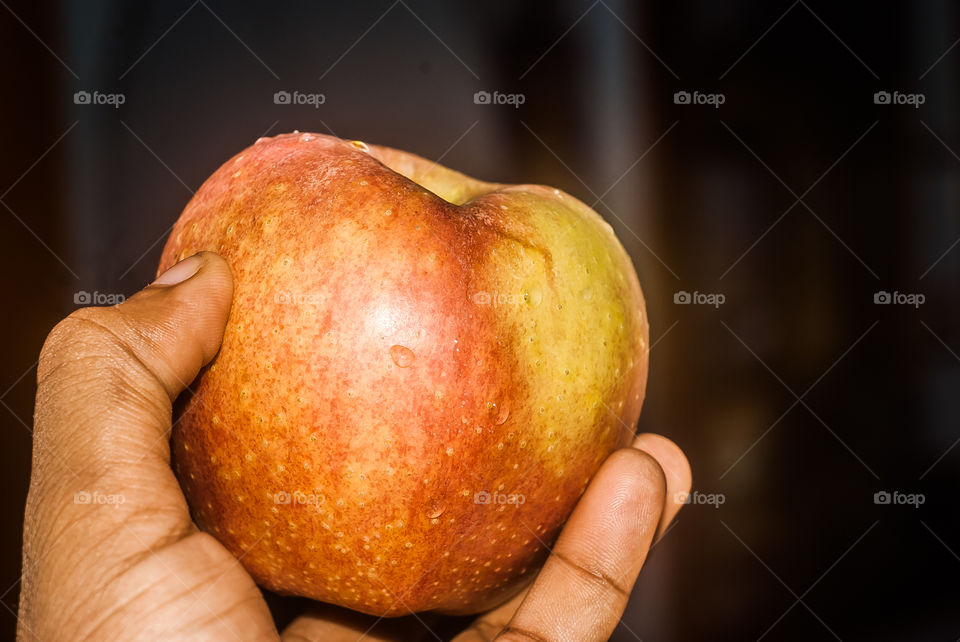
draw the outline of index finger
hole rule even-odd
[[[565,526],[548,559],[516,614],[496,639],[500,641],[559,640],[607,640],[618,623],[664,512],[667,481],[657,460],[645,451],[625,447],[611,455],[596,475]]]

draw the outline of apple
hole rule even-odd
[[[230,549],[259,584],[277,592],[303,596],[371,614],[392,616],[427,610],[470,614],[506,600],[536,574],[557,534],[594,473],[611,452],[629,442],[640,412],[648,370],[648,327],[643,296],[633,265],[609,226],[585,204],[554,188],[481,182],[406,152],[317,134],[296,132],[259,140],[217,169],[188,203],[165,245],[159,271],[200,250],[216,251],[230,264],[235,280],[234,299],[220,351],[182,401],[172,437],[173,462],[196,523]]]

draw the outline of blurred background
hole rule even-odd
[[[482,179],[554,185],[583,199],[608,220],[632,256],[647,295],[651,324],[651,377],[640,429],[666,434],[686,449],[694,468],[694,492],[675,525],[653,551],[614,640],[956,640],[959,636],[960,520],[956,520],[960,454],[960,93],[960,5],[942,0],[905,3],[595,1],[446,3],[406,0],[351,3],[158,0],[0,0],[0,264],[6,308],[1,316],[0,421],[3,430],[0,553],[0,638],[12,638],[18,601],[22,515],[28,485],[37,354],[50,327],[80,304],[133,293],[152,279],[166,235],[193,192],[224,161],[259,137],[299,129],[404,148]]]

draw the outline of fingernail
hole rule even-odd
[[[177,263],[160,275],[151,285],[176,285],[188,279],[197,273],[203,262],[202,258],[198,253]]]

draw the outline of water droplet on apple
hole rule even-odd
[[[307,142],[311,141],[315,139],[314,135],[307,133],[305,133],[300,136],[299,140],[303,142]]]
[[[487,408],[488,414],[492,421],[497,425],[501,425],[506,422],[506,421],[509,416],[509,409],[505,401],[499,404],[495,402],[487,402]]]
[[[406,347],[401,345],[393,345],[390,349],[391,360],[400,368],[406,368],[413,364],[415,357],[413,351]]]
[[[445,504],[439,499],[433,499],[426,504],[425,512],[428,519],[435,519],[441,516],[445,511]]]
[[[351,141],[351,145],[357,149],[364,152],[369,152],[369,147],[363,141],[355,140]]]

